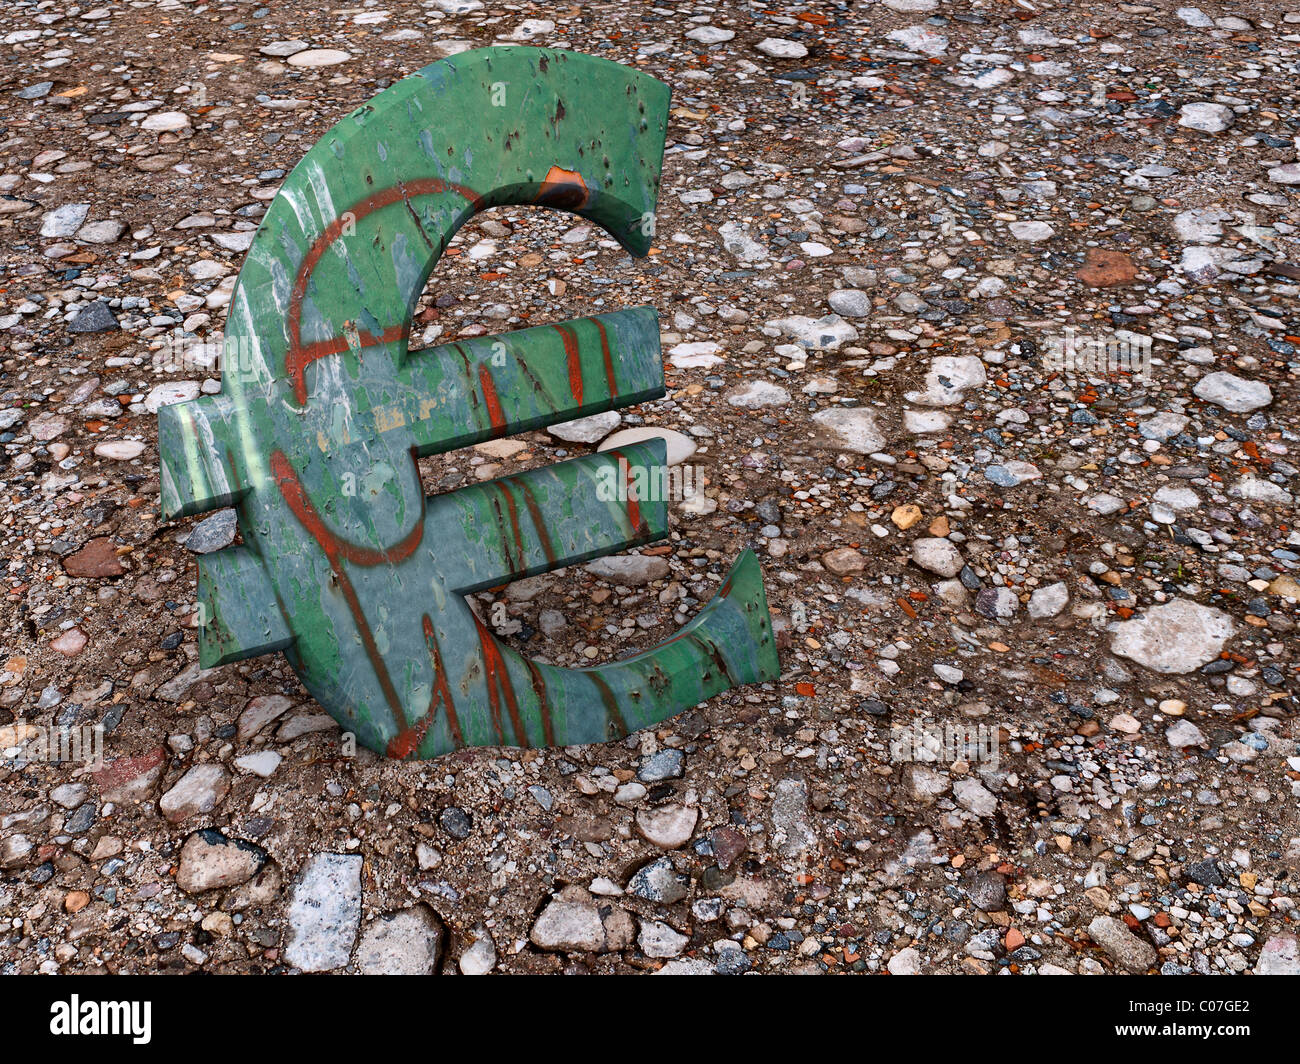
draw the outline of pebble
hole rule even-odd
[[[1273,400],[1272,392],[1267,384],[1242,378],[1226,372],[1215,372],[1202,377],[1192,390],[1199,397],[1234,413],[1246,413],[1268,406]]]
[[[69,203],[54,209],[43,215],[40,230],[41,237],[54,239],[74,236],[84,223],[89,213],[90,207],[89,203]]]
[[[677,849],[685,845],[692,837],[699,815],[699,809],[673,804],[663,806],[638,809],[635,819],[636,829],[641,836],[654,845],[665,850]]]
[[[606,556],[586,564],[584,569],[601,579],[624,586],[633,587],[643,586],[666,577],[669,571],[668,563],[663,557],[637,554]]]
[[[96,456],[116,461],[131,461],[141,456],[146,449],[145,444],[139,441],[127,441],[109,440],[94,445],[93,452]]]
[[[458,961],[459,970],[464,975],[486,975],[496,967],[497,955],[494,942],[490,937],[484,936],[474,940],[462,953]]]
[[[801,779],[786,778],[777,782],[772,798],[772,823],[773,839],[780,854],[787,858],[795,858],[815,848],[818,844],[816,830],[809,817],[807,784]]]
[[[288,57],[287,61],[291,66],[307,68],[319,68],[339,65],[353,58],[350,53],[336,49],[308,49],[297,51]]]
[[[965,563],[960,551],[957,546],[947,539],[935,537],[923,537],[914,541],[911,546],[911,557],[913,562],[921,568],[936,575],[949,578],[954,577],[961,571]]]
[[[548,433],[566,442],[594,444],[602,440],[619,425],[622,419],[618,411],[607,411],[587,417],[550,426],[547,429]]]
[[[688,937],[679,933],[667,924],[660,921],[647,920],[642,922],[638,938],[638,946],[647,957],[658,958],[670,958],[679,956],[685,949],[689,941]]]
[[[228,772],[219,764],[202,764],[191,767],[159,800],[159,809],[169,822],[178,823],[195,816],[209,813],[223,800],[230,790],[230,780]]]
[[[185,539],[185,547],[196,554],[208,554],[228,546],[233,542],[236,530],[237,515],[235,509],[226,509],[218,511],[196,524]]]
[[[784,388],[766,381],[752,381],[733,388],[727,393],[726,400],[730,405],[744,409],[758,409],[773,406],[782,406],[790,402],[790,393]]]
[[[160,112],[148,116],[140,125],[143,130],[155,132],[174,132],[186,128],[190,125],[190,118],[183,112]]]
[[[1150,943],[1139,938],[1121,921],[1111,916],[1099,915],[1088,924],[1088,934],[1120,967],[1133,974],[1143,974],[1156,963],[1157,953]]]
[[[812,420],[825,434],[831,445],[849,452],[861,454],[872,454],[881,450],[885,445],[885,438],[878,427],[875,414],[870,410],[859,408],[833,408],[819,411],[813,415]]]
[[[657,438],[664,439],[668,466],[680,465],[696,453],[698,446],[690,437],[673,429],[654,427],[637,427],[620,430],[605,438],[598,448],[600,452],[625,447]]]
[[[1027,611],[1030,617],[1037,620],[1048,619],[1058,616],[1069,603],[1069,592],[1068,585],[1059,581],[1049,585],[1036,589],[1031,593]]]
[[[293,887],[287,913],[289,934],[284,956],[289,964],[305,972],[320,972],[340,969],[348,965],[360,926],[362,899],[361,879],[363,859],[360,855],[332,853],[318,853],[307,861]]]
[[[355,965],[358,973],[364,975],[431,975],[437,973],[445,941],[445,934],[441,921],[426,905],[417,904],[408,908],[376,917],[366,924],[356,949]],[[337,949],[335,955],[342,952],[342,942],[346,934],[344,919],[339,918],[340,930],[336,933]],[[299,962],[298,967],[311,971],[332,970],[336,965],[309,968]],[[320,946],[318,956],[325,952]]]
[[[1111,643],[1112,652],[1162,674],[1180,674],[1190,672],[1217,658],[1226,643],[1235,633],[1236,627],[1229,615],[1220,610],[1182,598],[1176,598],[1167,603],[1151,607],[1138,617],[1122,622],[1116,627]]]
[[[533,924],[529,937],[535,946],[545,951],[612,952],[630,945],[635,933],[635,923],[623,910],[611,908],[604,917],[590,895],[574,887],[567,890],[549,902]]]
[[[196,894],[240,885],[250,880],[262,869],[267,859],[267,853],[256,845],[241,839],[231,839],[221,832],[209,829],[196,832],[187,839],[181,850],[176,879],[177,888],[189,894]]]
[[[770,37],[765,38],[755,45],[755,49],[770,57],[784,59],[794,59],[803,58],[808,55],[808,49],[802,44],[796,41]]]
[[[672,904],[685,898],[689,888],[689,877],[676,872],[669,857],[663,857],[642,867],[632,876],[627,885],[627,892],[644,899],[665,904]]]
[[[1235,116],[1231,108],[1225,105],[1206,101],[1194,101],[1181,105],[1178,123],[1182,127],[1209,133],[1217,133],[1228,129],[1235,121]]]
[[[78,312],[67,328],[71,333],[99,333],[119,330],[119,322],[109,307],[104,301],[94,301]]]

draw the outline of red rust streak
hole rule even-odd
[[[500,712],[500,700],[504,697],[517,744],[527,748],[530,744],[520,716],[518,703],[505,662],[494,638],[476,615],[474,619],[478,630],[486,671],[486,680],[494,725],[499,738],[504,742],[504,735]]]
[[[480,365],[478,369],[479,380],[483,391],[491,425],[494,437],[503,435],[507,430],[506,420],[490,373],[486,366]]]
[[[413,553],[422,539],[424,515],[421,514],[412,530],[399,542],[388,548],[376,549],[357,545],[343,540],[328,528],[303,489],[296,472],[282,451],[276,450],[271,459],[273,472],[282,496],[295,515],[330,557],[336,556],[363,567],[371,567],[382,564],[402,561]]]
[[[503,535],[503,539],[507,539],[506,553],[508,562],[515,573],[521,572],[526,569],[526,561],[524,545],[517,506],[513,497],[505,484],[498,483],[493,485],[499,492],[504,501],[509,523],[509,537]],[[514,558],[510,559],[509,540],[512,539],[514,544]]]
[[[336,217],[313,243],[298,268],[291,294],[288,316],[289,349],[286,355],[286,372],[292,382],[296,398],[301,405],[306,403],[305,368],[311,362],[346,349],[346,342],[336,339],[304,347],[301,342],[302,301],[305,297],[310,277],[325,252],[350,224],[356,223],[375,211],[418,195],[438,194],[449,191],[457,192],[467,200],[475,212],[482,207],[481,196],[468,187],[434,178],[425,178],[403,183],[373,193]],[[360,335],[366,345],[407,338],[410,325],[409,319],[400,326],[387,329],[377,338],[366,332]],[[331,350],[338,342],[343,345]]]
[[[532,686],[539,705],[542,723],[544,741],[545,745],[552,746],[556,744],[550,706],[545,681],[539,666],[530,659],[524,657],[523,661],[529,672]]]
[[[621,450],[612,448],[608,453],[616,457],[625,482],[626,505],[627,513],[632,529],[635,533],[641,533],[645,531],[645,526],[643,522],[635,489],[635,476],[631,465]]]
[[[614,398],[618,396],[617,384],[610,345],[606,329],[603,323],[597,319],[592,319],[598,330],[600,335],[602,354],[610,397]]]
[[[399,737],[409,729],[400,699],[392,683],[352,583],[341,563],[346,560],[365,566],[398,559],[409,554],[422,536],[423,514],[412,533],[401,543],[387,551],[377,552],[344,542],[327,528],[304,491],[295,471],[283,452],[276,450],[271,457],[272,469],[280,492],[295,516],[314,538],[325,554],[349,608],[373,668],[395,719]]]
[[[583,399],[583,383],[581,358],[577,336],[570,324],[557,324],[553,326],[561,335],[566,356],[571,392],[577,405],[581,406]]]
[[[612,720],[620,731],[620,737],[630,734],[630,730],[618,707],[617,702],[612,690],[598,671],[591,671],[589,675],[598,688],[607,713],[607,717]]]
[[[524,481],[516,477],[509,477],[506,482],[517,488],[522,496],[538,535],[545,556],[549,562],[554,564],[558,561],[549,532],[537,500],[530,486]]]
[[[446,714],[448,725],[454,744],[459,748],[464,748],[465,742],[447,680],[446,673],[436,633],[429,615],[425,614],[422,620],[423,630],[433,663],[435,682],[434,694],[431,700],[427,721],[432,721],[439,706],[443,708]]]

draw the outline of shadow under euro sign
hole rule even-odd
[[[660,539],[667,536],[667,501],[597,490],[613,471],[631,481],[666,466],[662,437],[425,498],[416,458],[661,397],[665,393],[657,314],[648,307],[408,351],[413,312],[430,272],[456,231],[478,210],[505,204],[536,204],[574,213],[601,226],[634,256],[650,250],[670,90],[645,74],[576,52],[493,46],[434,63],[383,92],[329,131],[285,180],[259,228],[232,294],[221,393],[160,409],[161,507],[166,519],[234,505],[243,543],[199,558],[200,663],[206,667],[281,650],[313,696],[365,746],[393,757],[433,757],[461,747],[567,745],[605,741],[664,720],[730,687],[777,678],[779,667],[758,559],[744,551],[704,610],[674,636],[644,653],[596,668],[570,669],[534,662],[499,641],[466,604],[468,593]]]

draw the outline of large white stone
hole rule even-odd
[[[567,442],[592,444],[601,440],[621,423],[621,415],[616,411],[606,411],[594,415],[554,425],[548,426],[548,433]]]
[[[698,447],[689,436],[675,430],[653,426],[639,426],[623,429],[614,433],[603,440],[598,449],[602,452],[643,442],[660,437],[665,441],[667,466],[678,465],[692,456]]]
[[[832,444],[839,449],[862,454],[870,454],[880,451],[885,445],[885,437],[877,426],[875,412],[865,408],[833,408],[820,411],[813,415],[812,421],[823,430]]]
[[[1246,379],[1227,372],[1220,371],[1205,375],[1193,388],[1193,393],[1200,398],[1235,413],[1249,412],[1269,405],[1273,398],[1270,387],[1263,382]]]
[[[1141,615],[1118,624],[1111,642],[1112,652],[1163,674],[1188,673],[1217,658],[1226,643],[1236,631],[1236,625],[1228,614],[1216,608],[1202,605],[1187,599],[1177,598],[1167,603],[1151,607]]]
[[[1183,127],[1210,133],[1222,132],[1235,122],[1235,115],[1231,108],[1226,105],[1205,101],[1198,101],[1182,105],[1178,124]]]
[[[974,355],[961,356],[939,356],[933,359],[924,381],[925,390],[921,392],[909,392],[904,395],[907,401],[929,406],[950,406],[962,402],[968,389],[983,387],[987,380],[987,372],[981,359]]]
[[[755,47],[760,52],[774,58],[802,58],[808,55],[808,48],[800,42],[771,37],[762,39]]]
[[[359,855],[320,853],[309,861],[294,887],[288,911],[289,939],[284,958],[293,966],[308,972],[331,971],[347,965],[359,929],[362,900],[361,878],[363,858]]]
[[[307,68],[315,68],[326,67],[341,64],[352,58],[351,54],[345,51],[334,49],[311,49],[298,52],[288,58],[288,63],[293,66]]]

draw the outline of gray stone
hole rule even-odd
[[[772,58],[795,59],[806,57],[808,53],[807,47],[800,42],[771,37],[762,40],[754,46],[759,51]]]
[[[689,939],[661,921],[648,921],[643,921],[638,939],[638,944],[641,950],[647,957],[658,958],[670,958],[679,956],[685,949]]]
[[[924,381],[925,391],[904,393],[907,401],[928,406],[951,406],[963,401],[967,390],[983,387],[987,380],[987,372],[981,359],[974,355],[961,356],[939,356],[933,359]]]
[[[855,289],[841,289],[832,291],[828,298],[828,303],[832,311],[845,317],[854,318],[868,317],[873,309],[871,297],[865,292]]]
[[[168,822],[178,823],[193,816],[209,813],[224,799],[230,788],[229,774],[221,764],[205,763],[191,767],[170,790],[163,795],[159,802],[159,808]]]
[[[1295,935],[1272,935],[1265,943],[1261,950],[1254,974],[1259,975],[1300,975],[1300,945]]]
[[[777,782],[772,793],[772,815],[773,841],[781,855],[786,858],[796,858],[817,847],[817,834],[809,816],[807,787],[803,779],[785,778]]]
[[[1167,603],[1151,607],[1140,616],[1120,623],[1113,634],[1111,652],[1164,674],[1187,674],[1216,658],[1237,629],[1231,617],[1222,611],[1178,597]]]
[[[287,697],[279,695],[256,696],[249,701],[239,716],[237,737],[241,743],[245,743],[270,723],[284,714],[294,704]]]
[[[1200,398],[1235,413],[1246,413],[1269,405],[1273,398],[1270,387],[1263,382],[1244,379],[1230,373],[1220,371],[1205,375],[1193,388],[1193,393]]]
[[[89,204],[78,204],[74,203],[61,206],[43,215],[40,236],[48,238],[71,238],[84,223],[90,208]]]
[[[813,415],[812,421],[823,430],[831,444],[841,450],[862,454],[871,454],[881,451],[887,441],[877,425],[875,413],[869,409],[836,407],[819,411]]]
[[[492,971],[497,961],[497,955],[495,945],[491,937],[484,935],[473,942],[461,955],[458,962],[458,967],[463,975],[485,975]]]
[[[76,234],[77,239],[87,243],[107,245],[117,242],[126,230],[126,224],[116,219],[109,219],[91,223],[80,228]]]
[[[360,855],[321,853],[312,858],[303,869],[293,889],[287,916],[289,927],[289,942],[285,949],[286,962],[308,973],[335,970],[347,965],[360,925],[362,898],[361,878],[363,859]]]
[[[921,975],[921,955],[914,947],[907,947],[892,956],[887,963],[886,967],[890,974],[895,976],[914,975]]]
[[[645,839],[661,849],[670,850],[682,847],[690,840],[699,817],[698,809],[672,803],[658,807],[644,807],[637,811],[635,821],[637,831]]]
[[[965,563],[958,547],[947,539],[935,537],[924,537],[914,541],[911,546],[911,558],[914,563],[927,571],[946,578],[955,577],[962,569]]]
[[[1006,900],[1006,885],[1004,877],[993,871],[985,871],[974,876],[963,884],[967,896],[973,905],[985,912],[996,912],[1004,908]]]
[[[1058,616],[1069,602],[1069,587],[1063,582],[1056,583],[1035,589],[1031,594],[1027,609],[1031,619],[1046,619]]]
[[[590,444],[598,443],[621,423],[621,414],[616,411],[606,411],[590,416],[549,426],[547,430],[551,435],[567,442]]]
[[[1012,617],[1019,609],[1019,599],[1013,590],[1005,586],[993,588],[983,588],[977,593],[975,606],[976,612],[985,617],[996,619],[1004,619]]]
[[[1183,127],[1209,133],[1221,132],[1229,128],[1235,121],[1235,115],[1231,108],[1226,105],[1205,101],[1197,101],[1181,105],[1178,124]]]
[[[791,396],[786,389],[767,381],[755,380],[737,386],[729,390],[725,397],[729,405],[745,409],[757,409],[770,406],[781,406],[789,403]]]
[[[565,888],[551,900],[536,921],[530,933],[530,940],[541,949],[551,951],[610,952],[627,948],[632,944],[636,931],[635,921],[624,910],[611,907],[602,912],[588,892],[575,886]]]
[[[1115,962],[1130,973],[1139,974],[1145,972],[1155,964],[1157,957],[1156,949],[1150,943],[1139,938],[1120,920],[1110,916],[1101,915],[1094,918],[1088,926],[1088,934]]]
[[[636,896],[665,904],[671,904],[686,898],[689,887],[689,878],[675,870],[669,858],[663,857],[640,868],[630,879],[627,888],[627,892]]]
[[[981,817],[990,817],[997,811],[997,799],[980,781],[972,777],[963,777],[953,784],[953,794],[960,805],[975,815]]]
[[[832,314],[816,319],[802,315],[796,315],[774,320],[767,323],[806,348],[819,351],[834,351],[846,342],[858,339],[859,333],[857,329],[838,315]]]
[[[68,330],[73,333],[95,333],[113,331],[119,329],[119,322],[105,301],[95,301],[79,311],[68,326]]]
[[[233,542],[236,530],[236,512],[232,507],[215,513],[196,524],[185,541],[186,548],[195,553],[206,554],[227,547]]]
[[[43,81],[26,86],[14,93],[16,98],[24,100],[32,100],[44,98],[50,92],[54,85],[53,81]]]
[[[605,438],[598,449],[601,452],[632,445],[656,438],[661,438],[665,441],[667,466],[674,466],[684,462],[696,452],[697,446],[689,436],[675,430],[653,426],[640,426],[620,430]]]
[[[619,585],[632,587],[641,586],[666,577],[670,569],[668,561],[664,557],[636,554],[628,555],[613,555],[600,558],[586,564],[583,569],[602,579]]]
[[[1208,745],[1206,737],[1197,726],[1187,719],[1179,719],[1165,730],[1166,740],[1173,749],[1180,750],[1190,747],[1204,747]]]
[[[684,754],[679,750],[670,748],[659,751],[644,758],[638,770],[638,778],[643,782],[659,782],[669,779],[681,778],[684,770]]]
[[[439,919],[426,905],[417,904],[406,909],[376,917],[367,924],[356,952],[356,969],[362,975],[428,975],[437,973],[446,934]]]

